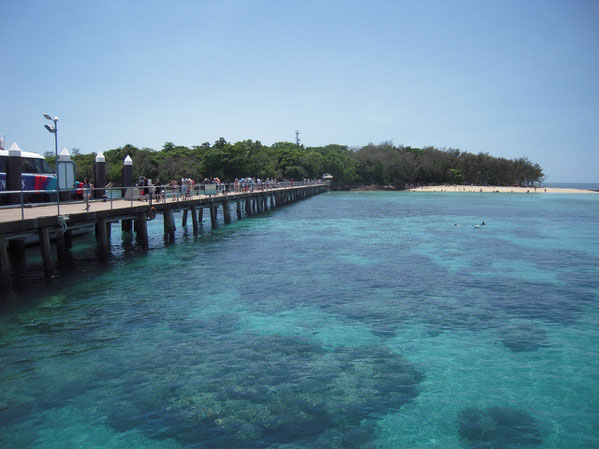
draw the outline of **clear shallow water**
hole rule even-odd
[[[551,182],[543,183],[543,185],[547,187],[562,188],[580,189],[599,190],[599,183],[569,183]]]
[[[195,238],[179,228],[176,245],[163,246],[160,219],[150,223],[151,249],[145,257],[114,227],[112,261],[100,266],[94,259],[92,238],[77,241],[75,271],[47,283],[34,276],[21,274],[19,300],[4,306],[0,320],[0,447],[225,448],[563,448],[595,448],[599,446],[599,197],[593,195],[552,195],[532,196],[390,192],[326,194],[209,232]],[[484,220],[487,227],[472,227]]]

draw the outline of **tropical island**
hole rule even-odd
[[[134,176],[144,176],[164,182],[185,177],[201,181],[207,178],[217,178],[231,182],[237,178],[248,177],[295,180],[320,178],[326,173],[333,176],[335,189],[342,190],[361,188],[399,190],[431,185],[532,186],[541,182],[544,177],[541,167],[526,158],[510,159],[492,156],[487,153],[474,154],[456,149],[438,149],[433,147],[417,148],[384,142],[356,148],[337,144],[315,147],[306,147],[289,142],[278,142],[268,146],[259,141],[247,140],[231,143],[221,138],[212,144],[206,142],[196,146],[187,147],[168,142],[158,151],[148,148],[138,148],[130,144],[103,152],[107,165],[107,181],[120,185],[123,160],[129,155],[133,161]],[[84,154],[74,147],[71,158],[76,164],[77,179],[94,178],[95,153]],[[54,155],[46,152],[45,157],[49,163],[54,164]]]

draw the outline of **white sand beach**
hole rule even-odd
[[[410,191],[419,192],[460,192],[483,193],[527,193],[531,194],[538,193],[599,193],[592,190],[576,189],[560,188],[538,187],[513,187],[491,186],[481,186],[441,185],[436,185],[434,186],[425,186],[409,189]]]

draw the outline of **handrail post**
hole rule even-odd
[[[22,187],[21,186],[20,195],[21,209],[21,213],[22,221],[24,218],[24,199]]]

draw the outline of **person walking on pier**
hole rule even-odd
[[[90,205],[89,202],[91,196],[91,192],[92,186],[87,177],[85,177],[84,180],[83,191],[83,195],[85,202],[85,211],[89,212]]]
[[[162,187],[159,179],[158,177],[155,181],[155,188],[154,192],[156,201],[159,202],[162,200]]]

